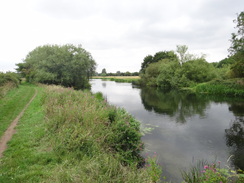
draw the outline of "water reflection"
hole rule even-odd
[[[103,82],[102,85],[105,89],[107,84],[106,83],[106,82]]]
[[[146,110],[150,111],[154,111],[156,113],[168,115],[171,117],[174,117],[176,122],[179,122],[184,123],[188,120],[185,119],[188,118],[194,115],[198,114],[201,118],[205,117],[205,111],[209,106],[209,100],[203,97],[198,96],[194,94],[186,92],[172,91],[164,91],[164,92],[157,90],[153,90],[150,88],[142,88],[141,91],[141,99],[144,106]]]
[[[244,103],[241,103],[240,102],[230,105],[229,110],[233,112],[236,115],[235,120],[230,123],[230,128],[225,130],[226,136],[226,144],[230,149],[230,153],[232,157],[232,161],[233,165],[236,169],[240,168],[240,169],[244,170],[244,117],[243,113]]]
[[[195,95],[190,93],[173,91],[165,92],[151,88],[133,88],[131,84],[127,83],[117,83],[110,81],[92,80],[92,92],[102,92],[110,104],[124,108],[138,120],[142,123],[141,127],[149,125],[157,128],[141,138],[145,144],[145,154],[157,152],[159,158],[158,161],[163,167],[163,172],[168,181],[177,182],[182,181],[179,169],[188,168],[194,158],[195,161],[204,159],[210,161],[217,159],[225,164],[229,156],[232,155],[231,161],[235,167],[244,168],[243,146],[244,112],[244,104],[243,100],[230,98],[224,98],[204,96]]]

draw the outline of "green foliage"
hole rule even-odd
[[[187,172],[188,171],[183,171],[182,173],[182,177],[185,182],[188,183],[227,183],[231,182],[235,183],[239,183],[243,182],[244,178],[244,174],[239,174],[235,171],[230,169],[220,168],[220,162],[216,163],[212,163],[210,164],[206,162],[201,162],[194,166]]]
[[[231,67],[231,77],[236,78],[244,77],[244,13],[243,11],[237,15],[237,19],[233,21],[236,23],[237,33],[232,33],[231,44],[229,51],[234,61],[234,62]]]
[[[242,52],[243,54],[244,50],[244,12],[242,11],[241,13],[237,14],[237,19],[233,21],[235,22],[233,23],[236,23],[236,27],[234,28],[238,28],[237,33],[232,33],[231,44],[231,48],[230,46],[229,51],[231,55],[235,55],[237,53]]]
[[[168,59],[173,60],[177,58],[177,55],[172,51],[162,51],[155,53],[155,55],[153,56],[149,55],[145,57],[142,64],[141,65],[141,71],[139,72],[144,73],[145,73],[145,70],[150,64],[155,63],[161,61],[159,60]]]
[[[11,72],[4,73],[0,72],[0,99],[4,97],[8,92],[9,91],[14,88],[19,86],[20,82],[20,79],[18,74]]]
[[[18,115],[34,94],[34,88],[30,86],[24,86],[20,85],[19,88],[11,89],[13,90],[9,91],[5,97],[0,99],[0,137],[8,127],[10,124]]]
[[[146,158],[146,162],[147,162],[145,166],[147,167],[147,170],[150,176],[153,183],[159,182],[161,180],[162,170],[162,169],[157,162],[157,156],[155,152],[154,155],[151,157]],[[165,177],[162,178],[165,179]]]
[[[117,152],[122,162],[127,163],[132,163],[136,162],[140,163],[142,159],[139,153],[143,146],[140,139],[141,135],[139,131],[139,122],[136,121],[122,109],[115,109],[107,104],[106,101],[102,101],[102,105],[95,100],[89,93],[83,93],[66,90],[61,88],[56,88],[52,94],[48,92],[47,98],[45,99],[47,106],[47,115],[50,122],[50,128],[55,136],[57,136],[55,142],[56,146],[55,150],[59,153],[67,153],[70,151],[76,151],[77,153],[91,155],[95,152],[100,144],[108,151],[113,151]],[[98,100],[101,101],[101,94],[99,93],[95,95]],[[55,135],[61,133],[62,136]],[[86,110],[84,110],[84,105],[86,106]],[[82,124],[79,126],[74,124]]]
[[[141,142],[140,123],[134,119],[134,118],[127,114],[125,110],[121,109],[116,109],[118,110],[113,110],[109,115],[110,126],[113,132],[114,133],[109,133],[106,139],[106,141],[109,145],[109,146],[120,154],[122,155],[121,160],[126,164],[130,164],[134,162],[137,162],[142,163],[143,159],[140,155],[141,150],[143,150],[143,143]]]
[[[155,75],[156,81],[156,86],[162,87],[163,88],[168,89],[172,88],[177,87],[178,79],[179,79],[177,74],[176,74],[180,68],[180,66],[178,62],[176,61],[164,60],[160,62],[160,66],[158,67],[159,71],[159,74],[157,75]]]
[[[200,83],[212,80],[212,79],[217,77],[214,66],[210,64],[203,59],[199,59],[191,60],[180,65],[178,60],[175,60],[165,59],[155,63],[151,64],[146,68],[145,73],[146,74],[141,74],[141,79],[142,84],[149,86],[155,86],[160,87],[166,89],[186,87],[192,86],[196,84],[196,83]]]
[[[101,76],[106,76],[107,74],[106,69],[104,67],[102,70]]]
[[[70,44],[61,46],[55,45],[50,45],[40,46],[36,48],[27,55],[23,63],[16,64],[18,65],[17,71],[19,72],[26,78],[27,82],[38,82],[48,84],[55,84],[62,85],[66,87],[73,87],[76,89],[82,89],[89,88],[90,86],[88,81],[91,75],[95,72],[95,68],[96,64],[89,52],[88,52],[80,46],[77,47]]]
[[[234,55],[233,58],[234,62],[231,66],[230,71],[231,69],[230,73],[230,76],[233,78],[244,78],[244,50],[243,52],[239,52]]]
[[[199,59],[195,60],[189,61],[182,65],[181,74],[179,75],[183,76],[184,74],[187,79],[196,83],[200,83],[204,82],[209,81],[216,77],[214,69],[214,67],[210,64],[204,60],[202,59]]]
[[[1,160],[0,169],[0,182],[27,182],[88,182],[129,182],[133,182],[138,183],[145,182],[153,182],[149,172],[146,168],[137,168],[138,162],[141,161],[136,153],[141,146],[141,140],[137,141],[140,136],[138,129],[139,122],[137,122],[123,110],[111,106],[102,99],[101,93],[96,94],[95,96],[87,92],[75,91],[69,88],[64,88],[56,86],[49,86],[44,89],[38,87],[38,95],[26,111],[17,128],[18,133],[15,134]],[[154,171],[159,172],[155,168]]]
[[[213,94],[218,95],[230,96],[239,97],[243,97],[244,95],[244,80],[240,78],[240,79],[219,80],[214,80],[210,82],[206,83],[199,84],[195,87],[195,91],[199,93]]]
[[[153,63],[148,66],[145,71],[145,74],[141,74],[141,80],[143,85],[152,86],[157,86],[157,76],[158,76],[160,72],[159,68],[160,64],[159,62],[157,63]]]

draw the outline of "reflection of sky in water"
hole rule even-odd
[[[142,102],[140,92],[141,90],[137,88],[132,88],[131,84],[127,83],[117,83],[110,81],[92,80],[92,92],[102,92],[106,96],[109,103],[124,108],[145,126],[149,124],[153,126],[158,126],[151,133],[146,135],[142,138],[146,146],[146,153],[152,154],[151,153],[156,152],[159,157],[159,162],[162,166],[167,178],[172,179],[173,182],[180,182],[180,177],[181,177],[179,169],[187,167],[194,161],[206,159],[209,160],[215,160],[215,157],[226,165],[226,161],[230,155],[225,140],[225,129],[230,128],[230,122],[235,119],[233,113],[229,111],[229,107],[227,103],[218,103],[208,100],[203,112],[205,115],[195,114],[191,114],[185,117],[185,123],[180,123],[176,122],[176,117],[171,115],[155,113],[154,111],[146,111]]]

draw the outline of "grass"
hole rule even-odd
[[[189,170],[185,170],[181,171],[182,177],[184,181],[184,182],[189,183],[242,183],[244,180],[244,176],[243,172],[239,172],[232,170],[229,168],[221,168],[220,166],[220,162],[216,162],[210,163],[206,161],[203,160],[198,162],[197,163],[196,165],[192,165]]]
[[[221,80],[216,80],[206,83],[199,84],[193,88],[198,93],[202,93],[214,95],[218,95],[236,97],[244,97],[244,79],[242,78],[238,78],[240,79]]]
[[[21,182],[58,182],[125,182],[155,182],[159,180],[152,176],[152,170],[144,168],[138,168],[139,163],[143,161],[140,156],[139,153],[143,146],[140,139],[139,127],[139,123],[122,109],[118,109],[106,103],[99,93],[96,95],[86,92],[76,91],[55,86],[47,87],[36,87],[38,94],[30,105],[21,119],[17,127],[17,132],[8,144],[8,149],[4,152],[4,156],[0,161],[0,182],[18,183]],[[30,86],[22,86],[20,89],[25,88]],[[161,172],[154,169],[155,172]]]
[[[93,79],[100,79],[113,81],[118,82],[131,83],[135,83],[139,81],[140,79],[140,77],[138,76],[94,76]]]
[[[18,87],[20,88],[15,88],[9,91],[7,95],[4,98],[0,99],[0,136],[2,136],[4,132],[8,127],[10,124],[18,115],[29,101],[34,94],[35,91],[33,86],[24,86],[22,85]]]

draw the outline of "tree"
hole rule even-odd
[[[108,75],[107,74],[105,67],[104,69],[103,67],[101,75],[104,76]]]
[[[73,87],[76,89],[84,89],[90,87],[89,83],[89,79],[95,72],[96,64],[91,55],[91,54],[81,47],[81,45],[76,46],[69,44],[61,46],[55,45],[48,45],[40,46],[36,48],[27,55],[23,63],[15,64],[19,67],[16,70],[24,76],[26,77],[27,81],[32,82],[32,81],[37,82],[48,84],[53,84],[62,85],[66,87]]]
[[[232,37],[230,41],[231,41],[231,45],[228,51],[229,51],[230,54],[234,61],[233,65],[231,67],[231,76],[234,77],[244,77],[244,12],[241,12],[241,13],[237,15],[237,19],[233,22],[237,24],[235,28],[238,28],[237,33],[232,33]]]
[[[181,65],[186,62],[187,58],[187,54],[186,53],[188,49],[189,48],[185,45],[177,45],[176,48],[177,46],[176,52],[178,53],[180,58],[179,57],[179,61]]]
[[[149,55],[145,57],[141,66],[141,72],[144,73],[145,73],[145,69],[150,65],[148,64],[159,62],[160,60],[167,59],[173,60],[177,58],[177,55],[172,51],[162,51],[155,53],[155,55],[153,56]]]
[[[238,28],[237,33],[232,33],[232,37],[230,41],[231,41],[231,45],[228,51],[229,51],[231,55],[235,55],[236,53],[241,52],[243,53],[244,51],[244,12],[239,13],[241,14],[237,14],[237,19],[233,21],[233,22],[237,24],[235,28]]]
[[[144,72],[146,68],[147,68],[149,64],[153,62],[153,56],[151,55],[146,56],[143,60],[142,64],[141,65],[141,72]]]

